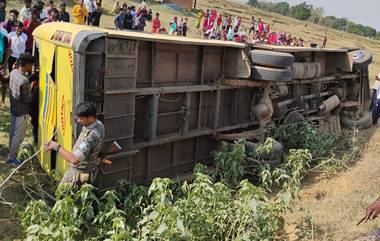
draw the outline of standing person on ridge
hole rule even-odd
[[[88,17],[88,13],[86,8],[83,4],[83,0],[78,0],[78,3],[74,6],[72,11],[73,13],[74,19],[74,23],[82,25],[84,25],[87,17]]]

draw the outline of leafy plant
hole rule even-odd
[[[209,170],[204,166],[197,165],[197,169],[202,172],[195,172],[193,181],[179,183],[167,178],[157,178],[153,180],[149,188],[133,185],[123,182],[115,189],[106,192],[98,198],[94,187],[85,184],[77,191],[70,185],[60,185],[56,192],[57,201],[51,208],[42,200],[30,202],[22,215],[22,224],[29,239],[34,240],[141,240],[191,240],[195,241],[246,240],[276,240],[284,238],[284,214],[291,206],[291,201],[297,194],[300,187],[302,178],[308,169],[310,154],[307,150],[291,150],[282,166],[272,170],[268,169],[268,179],[272,180],[269,184],[256,186],[246,180],[239,181],[235,187],[225,180],[233,180],[237,182],[241,175],[230,174],[226,176],[218,175],[211,176],[206,174]],[[238,153],[243,153],[242,142],[237,144],[231,155],[224,153],[220,155],[229,158],[237,158]],[[277,193],[269,193],[273,183],[279,188]],[[221,177],[220,181],[215,181],[217,177]]]
[[[314,159],[325,158],[331,157],[334,150],[335,138],[331,133],[324,131],[318,129],[314,124],[310,123],[300,123],[302,124],[286,125],[280,126],[274,129],[271,134],[271,137],[277,140],[282,143],[287,150],[294,149],[308,149],[312,155]]]
[[[228,143],[223,143],[220,151],[213,153],[214,162],[215,166],[215,171],[213,176],[216,180],[220,180],[228,185],[235,186],[239,184],[245,174],[245,169],[248,160],[245,151],[245,140],[241,139],[232,145]]]

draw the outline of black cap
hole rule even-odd
[[[35,61],[34,57],[29,53],[24,53],[22,54],[21,54],[18,60],[18,61],[20,64],[21,65],[29,64],[33,64]]]

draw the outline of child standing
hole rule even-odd
[[[220,14],[217,19],[217,31],[220,32],[221,31],[222,23],[223,19],[222,21],[222,14]]]
[[[170,24],[170,27],[169,34],[172,35],[177,32],[177,17],[175,16]]]
[[[183,24],[183,36],[186,36],[187,32],[188,19],[186,16]]]
[[[181,16],[177,24],[177,34],[178,36],[182,36],[183,32],[183,19]]]
[[[159,13],[157,13],[156,12],[155,17],[152,22],[152,27],[151,32],[154,33],[159,33],[160,31],[161,24],[159,18]]]

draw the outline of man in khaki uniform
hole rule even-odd
[[[45,145],[45,151],[54,150],[66,160],[69,162],[69,167],[66,171],[62,180],[61,183],[71,183],[76,184],[89,183],[93,183],[95,178],[100,160],[99,154],[101,150],[104,137],[104,126],[96,117],[96,109],[93,103],[88,102],[84,102],[77,105],[75,113],[77,122],[83,126],[80,134],[73,148],[72,152],[67,151],[57,143],[53,141],[51,141]]]

